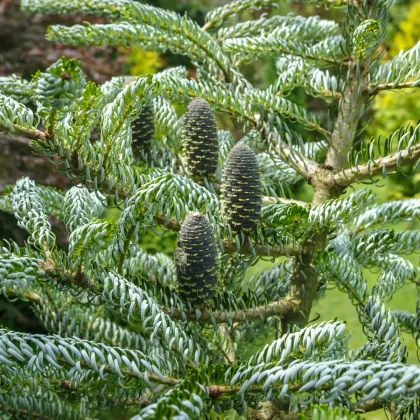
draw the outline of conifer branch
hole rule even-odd
[[[204,31],[211,29],[219,25],[224,21],[233,15],[237,15],[244,12],[248,10],[259,10],[262,8],[267,8],[276,5],[276,0],[235,0],[225,5],[215,9],[206,15],[206,22],[202,29]]]
[[[249,408],[247,412],[247,418],[253,420],[261,420],[262,416],[265,418],[283,420],[298,420],[311,418],[311,410],[307,410],[303,412],[295,413],[287,413],[288,407],[283,404],[268,400],[261,404],[262,408],[258,410]],[[384,404],[375,400],[371,400],[364,403],[351,405],[350,412],[359,413],[363,414],[384,408]],[[306,415],[310,417],[302,417]]]
[[[378,85],[373,84],[369,85],[364,91],[370,95],[375,95],[381,91],[390,90],[396,90],[407,89],[416,87],[420,87],[420,80],[415,81],[402,83],[394,83],[376,84]]]
[[[120,274],[122,274],[122,270],[125,258],[129,248],[131,239],[134,233],[135,227],[135,225],[132,225],[132,226],[128,232],[127,237],[125,238],[122,252],[120,253],[117,271]]]
[[[261,319],[276,316],[281,317],[291,312],[295,311],[299,303],[287,298],[283,298],[276,302],[272,302],[266,305],[235,312],[214,311],[208,310],[200,310],[199,315],[195,312],[190,313],[170,308],[166,308],[164,311],[173,319],[194,321],[200,323],[207,323],[214,322],[220,324],[238,322],[242,322]]]
[[[381,158],[379,158],[367,164],[361,165],[338,172],[331,176],[331,181],[339,187],[345,187],[357,182],[372,178],[379,175],[386,175],[386,174],[404,166],[411,165],[417,165],[420,158],[420,145],[418,144],[411,148],[402,150]]]
[[[222,242],[223,246],[223,253],[237,253],[247,255],[251,255],[253,250],[254,250],[256,256],[267,256],[276,257],[285,256],[290,257],[298,255],[303,251],[300,245],[291,245],[287,244],[283,246],[273,246],[269,245],[265,246],[259,245],[254,245],[252,250],[251,246],[248,241],[239,247],[236,242],[231,242],[225,238]],[[178,231],[181,229],[181,225],[176,221],[172,219],[166,223],[165,216],[161,215],[154,216],[154,220],[161,225],[173,231]]]
[[[168,315],[171,319],[175,320],[188,321],[206,324],[211,323],[223,324],[228,323],[238,323],[267,318],[275,316],[280,317],[295,311],[298,307],[300,303],[288,298],[284,298],[261,306],[231,312],[205,309],[200,311],[199,313],[195,311],[191,312],[174,308],[162,307],[162,311]],[[59,271],[56,267],[46,266],[43,268],[47,277],[52,280],[55,279],[58,284],[70,286],[74,285],[74,279],[76,276],[68,272],[64,273]],[[42,303],[43,300],[41,295],[34,291],[27,291],[22,296],[23,299],[38,305]],[[19,294],[16,291],[9,289],[6,294],[9,298],[19,298]],[[85,289],[90,287],[86,281],[77,284]],[[82,272],[77,274],[78,277],[86,278],[86,274]]]
[[[235,366],[239,363],[236,356],[236,347],[235,343],[232,338],[232,336],[228,328],[229,328],[227,324],[220,324],[219,327],[219,331],[218,331],[220,335],[222,340],[221,346],[216,339],[216,344],[219,349],[222,353],[226,362],[230,365]],[[235,324],[238,325],[238,323]]]
[[[224,43],[224,50],[231,53],[242,54],[246,54],[258,56],[263,56],[267,55],[278,56],[284,54],[290,55],[317,62],[323,62],[332,65],[338,65],[343,63],[339,60],[331,57],[333,55],[324,51],[318,51],[317,46],[308,46],[307,44],[295,42],[289,42],[286,40],[280,38],[267,36],[262,36],[260,37],[251,37],[227,39]]]
[[[29,128],[21,126],[17,124],[13,124],[13,131],[9,130],[11,128],[4,124],[0,121],[0,128],[5,131],[12,133],[17,133],[15,134],[21,135],[30,139],[37,140],[41,140],[45,141],[47,138],[46,133],[43,131],[39,130],[35,128]]]
[[[0,123],[0,128],[4,128],[8,133],[16,133],[36,141],[32,144],[29,145],[38,152],[54,155],[60,155],[60,145],[52,139],[53,140],[48,140],[46,133],[44,131],[33,128],[27,128],[14,123],[12,126],[13,130],[6,126]],[[124,198],[128,196],[129,192],[120,186],[114,184],[109,193],[113,194],[118,193],[121,198]],[[100,175],[93,167],[90,171],[90,178],[87,182],[91,182]],[[73,161],[78,162],[79,156],[77,152],[73,152],[72,155]],[[77,171],[77,168],[73,167],[67,168],[68,171]],[[109,177],[105,176],[103,183],[109,183]],[[59,164],[63,161],[55,161],[54,164]],[[86,166],[90,166],[88,162],[84,162]]]
[[[307,207],[309,204],[305,202],[298,200],[285,198],[281,197],[267,196],[262,196],[262,200],[263,204],[272,204],[276,203],[289,204],[295,204],[302,207]],[[211,184],[216,192],[219,194],[220,192],[221,187],[219,183],[215,182]],[[305,159],[305,161],[308,165],[309,160]]]
[[[276,145],[275,149],[283,159],[287,163],[293,168],[297,171],[306,179],[310,179],[317,171],[321,167],[318,163],[310,159],[305,157],[299,153],[293,152],[293,150],[286,146],[282,144],[280,147]]]
[[[279,197],[263,196],[262,199],[264,204],[272,204],[279,203],[287,205],[290,204],[295,204],[301,207],[306,207],[310,204],[299,200],[283,198]]]

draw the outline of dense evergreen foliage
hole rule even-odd
[[[115,77],[102,85],[87,81],[80,62],[63,57],[43,72],[36,72],[30,81],[17,77],[0,78],[0,130],[29,138],[34,152],[48,157],[52,164],[75,182],[66,193],[40,185],[24,177],[0,195],[0,209],[13,215],[29,237],[24,247],[4,238],[0,250],[0,294],[11,301],[27,301],[49,333],[33,335],[0,328],[0,408],[3,418],[100,418],[102,410],[117,406],[133,419],[206,418],[230,411],[253,419],[358,419],[361,413],[385,409],[393,419],[418,419],[420,408],[420,367],[408,364],[403,331],[412,335],[420,347],[420,299],[415,313],[389,310],[388,302],[397,291],[411,282],[419,289],[419,267],[406,258],[420,250],[420,230],[396,231],[390,223],[420,220],[420,201],[415,199],[378,204],[370,190],[346,188],[401,171],[413,176],[420,167],[420,125],[403,127],[383,138],[363,139],[365,117],[378,92],[420,86],[420,43],[386,62],[381,51],[392,0],[315,0],[317,6],[337,7],[347,17],[345,26],[316,17],[266,15],[236,24],[231,18],[276,5],[274,0],[236,0],[209,13],[202,28],[187,16],[131,0],[22,0],[26,13],[95,15],[110,22],[48,28],[47,39],[72,46],[108,45],[119,46],[139,45],[147,50],[167,51],[188,56],[196,68],[197,78],[189,78],[184,66],[141,77]],[[313,303],[336,286],[354,304],[367,339],[356,351],[349,349],[350,334],[344,320],[317,323],[310,318]],[[243,64],[269,56],[275,58],[279,76],[267,90],[254,87],[242,74]],[[140,246],[140,239],[149,231],[157,235],[178,231],[178,245],[173,259],[162,253],[152,254]],[[331,106],[331,119],[326,122],[289,98],[297,87]],[[254,353],[248,361],[236,351],[267,331],[275,331],[276,339]],[[314,189],[310,204],[283,195],[300,179]],[[243,132],[239,139],[224,130],[217,131],[215,113],[227,114]],[[51,226],[52,216],[66,225],[69,249],[61,249]],[[247,269],[264,257],[273,267],[247,280]],[[363,269],[374,268],[380,273],[373,289],[369,290]],[[107,218],[107,208],[114,206],[121,210],[116,220]],[[179,117],[174,105],[187,104],[186,115]],[[306,130],[302,135],[296,123]]]

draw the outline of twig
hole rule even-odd
[[[169,315],[171,319],[178,320],[186,320],[201,323],[207,323],[213,320],[215,323],[222,324],[229,322],[236,322],[240,323],[246,321],[253,320],[275,316],[283,316],[296,310],[300,302],[287,298],[283,298],[278,301],[269,303],[265,305],[253,308],[249,308],[235,312],[201,310],[199,319],[196,312],[188,312],[173,308],[162,308],[163,312]],[[36,304],[40,304],[43,299],[37,292],[26,292],[21,297]],[[7,296],[15,298],[20,296],[15,290],[7,290]],[[71,284],[71,278],[68,283]]]
[[[171,308],[164,308],[163,310],[173,319],[194,321],[200,323],[206,323],[211,320],[221,324],[229,322],[241,322],[276,316],[283,316],[296,310],[299,305],[299,302],[288,298],[283,298],[278,301],[269,303],[269,304],[253,308],[250,308],[234,312],[201,310],[199,319],[195,312],[186,312]]]
[[[370,95],[376,95],[378,92],[386,90],[396,90],[416,87],[420,87],[420,80],[415,81],[397,84],[393,83],[379,84],[377,85],[371,84],[365,89],[365,93],[369,94]]]
[[[420,143],[412,148],[403,150],[375,160],[367,164],[354,167],[335,173],[332,177],[332,181],[337,185],[341,187],[345,187],[350,185],[353,183],[374,177],[383,174],[384,167],[388,171],[392,171],[406,165],[415,164],[420,158]]]
[[[288,147],[284,145],[280,146],[276,145],[275,149],[286,163],[290,165],[294,169],[298,172],[306,179],[310,179],[318,169],[320,166],[318,163],[299,154],[294,152]]]
[[[292,199],[282,198],[270,196],[263,196],[262,199],[263,204],[274,204],[278,203],[283,204],[294,204],[298,205],[302,207],[306,207],[310,204],[309,203],[297,200]],[[221,189],[221,185],[215,182],[211,184],[216,192],[220,194]]]
[[[222,353],[226,362],[231,365],[236,366],[237,364],[236,354],[233,341],[227,329],[227,325],[222,323],[219,327],[219,331],[223,339],[223,344],[221,345],[216,339],[216,346]]]
[[[46,139],[50,140],[51,139],[54,137],[54,127],[55,121],[57,114],[57,110],[58,109],[54,108],[49,116],[46,129],[45,134]]]
[[[302,246],[298,245],[270,246],[272,245],[263,246],[261,245],[254,245],[253,249],[255,252],[255,256],[260,256],[277,257],[284,256],[289,257],[296,256],[301,254],[303,249]],[[238,249],[237,244],[230,242],[227,240],[223,240],[224,253],[236,253],[243,255],[248,255],[252,254],[252,250],[250,245],[248,241]]]
[[[16,409],[12,407],[7,407],[3,405],[0,405],[0,408],[5,412],[10,413],[13,417],[14,418],[30,418],[39,419],[50,420],[54,420],[52,417],[46,416],[42,413],[38,413],[31,411],[23,409]]]
[[[375,411],[384,408],[384,403],[379,402],[375,400],[370,400],[360,404],[355,403],[351,405],[351,411],[358,413],[363,413]]]
[[[289,204],[294,204],[302,207],[306,207],[309,206],[309,203],[297,200],[284,198],[280,198],[268,196],[263,196],[263,204],[278,204],[276,203],[288,205]]]
[[[302,247],[299,245],[295,245],[273,246],[269,245],[265,246],[261,245],[254,245],[253,249],[257,256],[269,256],[274,257],[287,256],[289,257],[299,255],[302,251]],[[244,255],[248,255],[252,253],[252,250],[248,240],[239,248],[237,244],[226,239],[222,240],[224,254],[225,253],[236,253]],[[158,224],[162,225],[171,230],[180,232],[181,226],[176,220],[171,219],[167,223],[164,215],[155,215],[154,219]]]
[[[27,128],[19,126],[15,124],[13,124],[14,131],[10,133],[10,127],[5,125],[0,122],[0,128],[3,129],[11,134],[16,133],[24,136],[31,139],[44,140],[44,142],[47,138],[46,134],[42,131],[34,128]]]
[[[265,401],[261,403],[261,409],[259,410],[248,408],[247,415],[247,419],[259,420],[266,419],[289,420],[298,420],[301,416],[302,412],[296,413],[291,413],[283,412],[288,410],[288,406],[276,400],[273,401]],[[352,404],[350,410],[354,412],[365,413],[375,411],[384,407],[384,405],[374,400],[370,400],[365,403],[359,404]],[[305,414],[310,417],[310,411],[306,409]]]
[[[203,29],[201,30],[205,32],[207,31],[211,28],[213,27],[213,22],[210,21],[208,22],[204,25],[203,26],[201,29]]]
[[[127,234],[125,241],[124,240],[123,252],[120,253],[118,267],[117,272],[122,275],[122,271],[124,260],[126,256],[131,239],[135,229],[135,224],[133,224],[130,228]]]

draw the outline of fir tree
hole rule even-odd
[[[47,39],[66,45],[138,45],[146,49],[187,55],[197,68],[198,79],[188,79],[185,68],[170,68],[155,75],[135,78],[116,77],[101,86],[86,80],[79,63],[64,58],[28,81],[15,77],[0,79],[0,130],[30,138],[33,149],[74,180],[75,186],[65,193],[44,187],[26,178],[5,190],[0,199],[0,209],[14,215],[29,237],[23,248],[5,238],[0,251],[0,292],[6,299],[28,301],[49,335],[33,335],[0,329],[0,407],[5,417],[97,419],[103,409],[119,406],[135,419],[203,418],[232,409],[250,418],[319,419],[357,419],[362,412],[386,409],[394,419],[419,419],[420,367],[408,364],[402,330],[413,335],[419,344],[420,302],[416,313],[388,310],[387,303],[398,289],[413,281],[419,287],[419,269],[404,257],[419,251],[420,230],[395,231],[388,222],[419,220],[419,200],[375,204],[375,195],[364,189],[344,195],[350,185],[380,178],[409,166],[413,175],[420,167],[420,125],[401,128],[383,139],[363,139],[363,118],[378,92],[420,85],[420,44],[384,63],[380,46],[385,36],[391,0],[316,0],[315,4],[341,8],[346,17],[345,26],[314,17],[263,15],[258,19],[233,24],[230,17],[277,4],[269,0],[237,0],[210,12],[202,28],[185,16],[130,0],[22,0],[22,8],[29,13],[93,15],[109,19],[109,23],[49,27]],[[181,164],[183,123],[172,104],[197,99],[206,102],[214,112],[228,114],[243,130],[242,146],[226,131],[218,131],[218,167],[211,178],[193,179]],[[310,324],[312,303],[335,285],[354,304],[367,339],[357,351],[349,351],[349,333],[343,320]],[[268,56],[275,57],[279,71],[277,80],[266,90],[256,89],[240,72],[242,62]],[[153,137],[148,146],[151,160],[144,163],[133,156],[133,124],[146,108],[153,111],[154,124],[164,138]],[[150,255],[138,243],[147,228],[161,235],[164,230],[180,231],[175,261],[163,254]],[[330,104],[334,117],[326,124],[287,97],[296,86]],[[283,197],[287,186],[303,178],[314,190],[311,204]],[[236,351],[267,330],[279,336],[246,360]],[[68,250],[59,249],[49,218],[51,214],[63,222],[68,229]],[[246,269],[264,256],[272,259],[273,267],[245,283]],[[374,266],[380,271],[374,288],[369,291],[363,269]],[[116,205],[123,211],[116,222],[104,216],[106,206]],[[297,122],[312,132],[315,141],[307,142],[290,122]],[[100,140],[91,141],[93,130],[100,130]]]

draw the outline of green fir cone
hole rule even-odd
[[[232,229],[233,232],[238,233],[242,232],[251,233],[256,230],[260,220],[262,198],[261,191],[261,186],[260,171],[256,155],[245,143],[238,142],[231,151],[227,159],[223,174],[221,190],[222,202],[222,210],[224,215]]]
[[[183,223],[179,234],[178,241],[175,257],[177,268],[177,276],[180,295],[194,306],[201,306],[207,303],[215,296],[218,284],[218,253],[215,238],[211,227],[207,219],[203,215],[198,212],[193,212],[188,215]]]
[[[198,98],[194,98],[190,103],[184,116],[184,122],[182,138],[182,144],[183,154],[186,159],[187,170],[193,177],[201,179],[205,177],[209,178],[214,175],[217,169],[219,154],[219,143],[215,117],[209,105],[204,99]]]
[[[134,156],[139,157],[142,151],[146,151],[146,152],[150,150],[152,141],[154,137],[155,131],[154,114],[153,107],[151,103],[144,103],[139,114],[133,119],[131,123],[132,135],[132,147]],[[129,77],[125,83],[126,85],[132,82],[137,77]]]
[[[152,141],[154,137],[155,130],[154,117],[153,107],[149,104],[145,104],[142,108],[140,114],[133,120],[131,124],[132,132],[132,139],[133,155],[138,156],[141,151],[149,151],[151,146]]]

